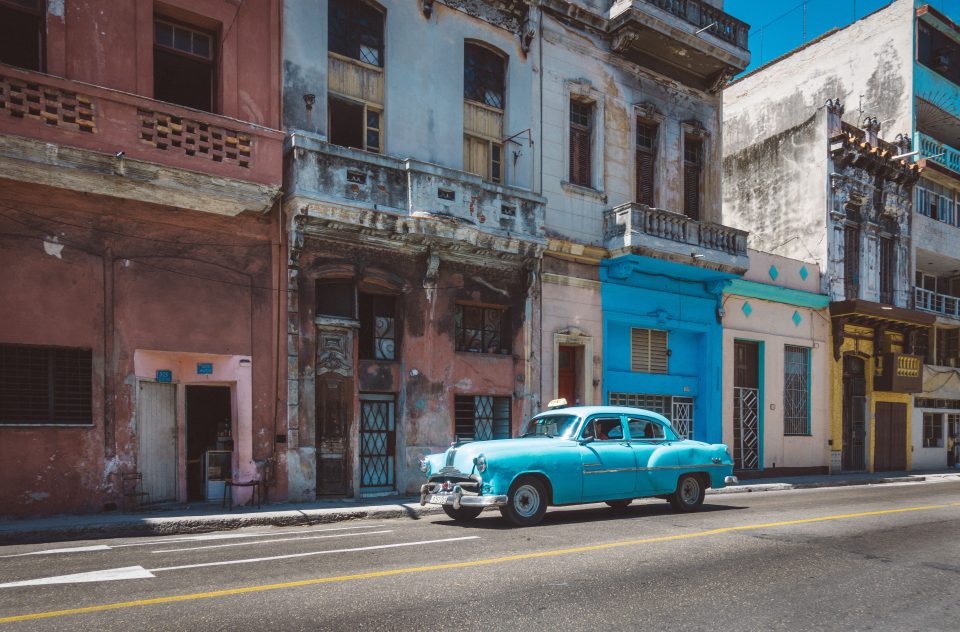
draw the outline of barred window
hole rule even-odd
[[[688,439],[693,436],[694,412],[694,398],[685,396],[670,396],[629,393],[617,393],[613,392],[608,395],[609,405],[636,407],[660,414],[668,419],[677,435],[684,439]]]
[[[810,394],[809,388],[810,348],[786,345],[784,349],[784,435],[809,435],[811,431],[810,426],[810,412],[809,408]]]
[[[328,13],[328,46],[330,51],[361,62],[381,67],[383,66],[384,35],[384,16],[382,12],[362,0],[329,0]]]
[[[511,438],[511,397],[475,396],[455,396],[455,434],[457,439],[467,441],[477,440],[504,439]]]
[[[924,413],[923,418],[923,447],[944,447],[943,436],[943,414],[937,413]]]
[[[631,328],[631,371],[664,374],[668,372],[668,332],[660,330],[636,328]]]
[[[456,304],[455,309],[455,345],[456,351],[482,353],[505,354],[510,352],[510,327],[507,309],[501,308]]]
[[[0,423],[11,424],[40,425],[46,424],[85,425],[92,424],[92,350],[86,349],[0,344]]]
[[[504,110],[505,76],[506,61],[503,56],[485,47],[467,42],[464,47],[464,98],[500,110]]]
[[[396,312],[396,297],[387,295],[359,293],[359,318],[360,322],[359,339],[359,354],[361,359],[384,360],[397,360],[398,332],[398,326]]]

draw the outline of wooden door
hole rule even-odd
[[[317,466],[317,495],[346,495],[350,489],[349,423],[352,416],[352,404],[353,394],[352,381],[333,377],[317,379],[316,404]]]
[[[142,478],[142,490],[148,494],[147,499],[152,502],[177,501],[177,439],[176,416],[176,387],[172,384],[145,382],[140,382],[137,400],[137,432],[139,444],[138,465]]]
[[[566,399],[568,403],[572,405],[578,403],[577,394],[576,346],[560,345],[558,351],[558,387],[556,397]]]
[[[874,471],[901,471],[906,469],[906,404],[901,403],[877,402],[876,407],[875,441],[874,448]]]

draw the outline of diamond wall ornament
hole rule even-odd
[[[741,309],[745,316],[749,317],[753,310],[752,306],[747,302],[745,301],[742,306]]]
[[[809,272],[806,266],[805,265],[800,268],[799,274],[804,281],[808,278],[809,274]]]
[[[791,318],[792,321],[794,322],[795,326],[799,326],[802,320],[802,318],[798,311],[795,310]]]
[[[779,275],[779,272],[776,266],[772,265],[771,266],[768,272],[771,278],[771,279],[775,281]]]

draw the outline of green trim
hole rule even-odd
[[[830,300],[828,296],[807,291],[790,289],[757,282],[734,278],[724,290],[724,295],[734,295],[758,299],[815,309],[824,309],[828,307]]]

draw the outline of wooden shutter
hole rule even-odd
[[[592,185],[591,178],[591,159],[590,134],[589,130],[571,123],[570,130],[570,183],[588,187]]]
[[[478,175],[485,179],[489,179],[488,167],[489,165],[489,143],[481,139],[468,135],[464,135],[464,171]]]
[[[645,204],[650,206],[654,206],[654,154],[648,150],[638,149],[636,153],[636,187],[637,185],[636,199],[638,203]]]
[[[668,332],[661,330],[635,328],[631,329],[631,371],[666,374],[668,370]]]
[[[694,220],[699,220],[700,216],[700,169],[699,165],[685,164],[683,176],[684,194],[684,214],[688,217]]]

